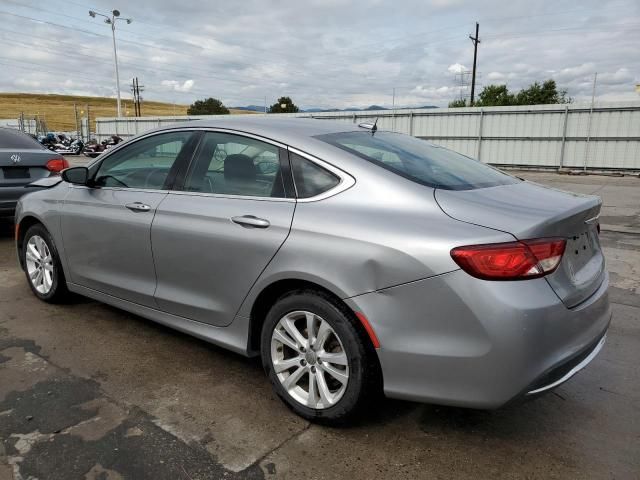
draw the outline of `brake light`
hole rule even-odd
[[[55,173],[59,173],[63,170],[69,167],[68,161],[63,157],[57,157],[52,159],[51,159],[46,163],[46,167],[50,172]]]
[[[565,249],[566,240],[557,238],[545,238],[541,239],[502,243],[466,246],[453,248],[450,253],[453,259],[464,271],[477,278],[488,280],[521,280],[541,277],[551,273],[558,267]]]

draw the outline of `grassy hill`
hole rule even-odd
[[[9,93],[0,93],[0,119],[17,119],[22,112],[26,118],[37,116],[45,121],[48,129],[54,131],[70,131],[75,130],[74,104],[77,104],[78,116],[85,116],[88,105],[93,130],[95,124],[93,120],[97,117],[114,117],[116,113],[116,100],[112,98],[45,94]],[[189,105],[172,104],[145,100],[142,105],[142,116],[185,115]],[[123,116],[133,116],[134,110],[132,100],[123,98],[122,102]],[[231,113],[240,114],[252,113],[245,111],[231,109]]]

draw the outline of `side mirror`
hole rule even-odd
[[[73,167],[63,170],[61,173],[61,178],[66,182],[79,185],[87,185],[89,173],[88,169],[85,167]]]

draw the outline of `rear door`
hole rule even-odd
[[[232,321],[246,294],[288,236],[295,207],[295,200],[287,187],[290,177],[286,152],[277,144],[249,136],[210,131],[203,134],[198,151],[185,177],[182,191],[170,191],[158,208],[152,227],[151,234],[157,277],[156,301],[160,309],[173,314],[218,326],[228,325]]]
[[[153,258],[150,239],[151,224],[157,208],[166,195],[175,172],[182,159],[190,156],[193,132],[187,131],[173,131],[151,135],[124,146],[102,160],[97,168],[92,187],[71,186],[64,205],[61,223],[70,282],[145,306],[155,306],[153,298],[156,284]]]

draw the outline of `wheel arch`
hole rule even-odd
[[[260,341],[263,325],[267,314],[272,305],[281,297],[290,292],[298,290],[312,290],[321,294],[337,305],[348,315],[353,319],[359,334],[365,339],[366,343],[371,349],[376,359],[379,357],[375,353],[374,343],[366,327],[358,316],[342,299],[342,298],[330,289],[315,282],[308,280],[296,278],[278,279],[277,280],[265,286],[255,298],[251,307],[249,318],[249,326],[247,350],[250,355],[258,354],[260,350]]]
[[[19,222],[16,223],[15,238],[16,246],[20,265],[23,270],[24,268],[24,263],[22,253],[22,249],[24,240],[26,233],[32,225],[40,224],[44,228],[48,230],[40,218],[30,214],[29,214],[22,217]]]

